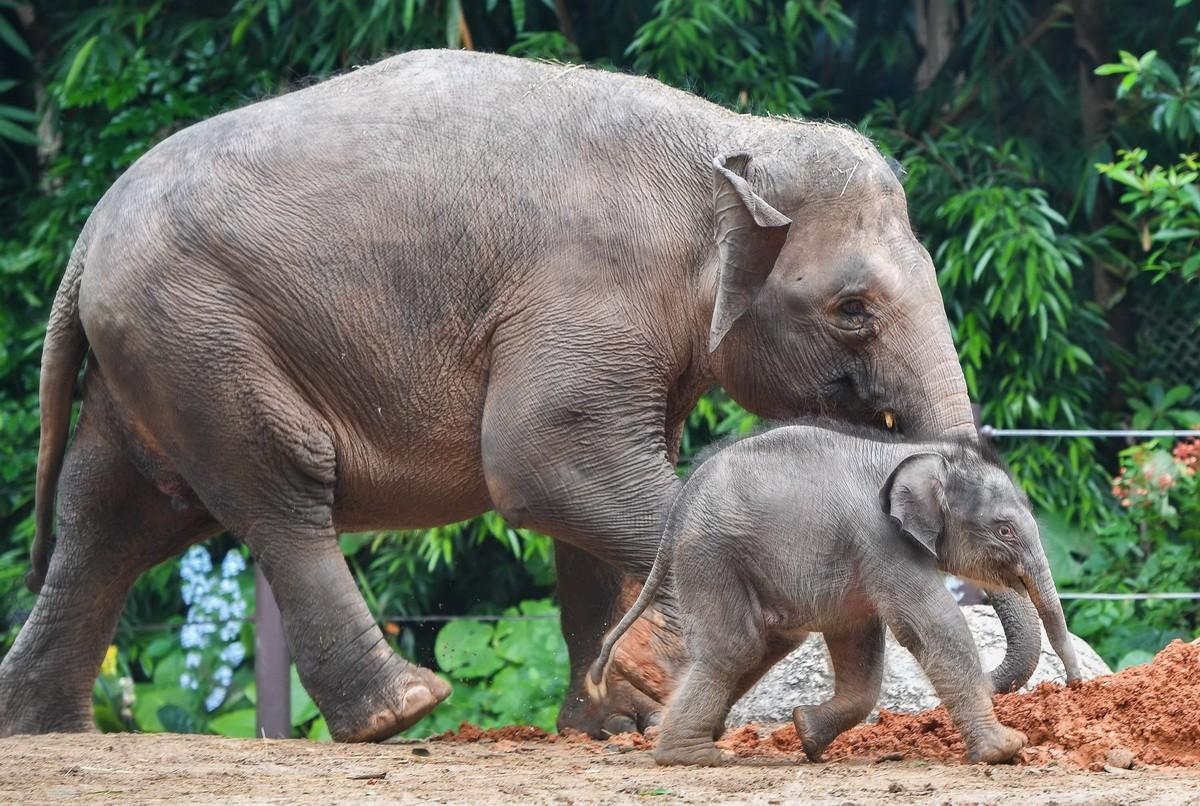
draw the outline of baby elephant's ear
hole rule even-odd
[[[945,492],[948,470],[945,460],[940,454],[923,452],[905,458],[891,473],[879,493],[881,508],[899,527],[904,534],[936,557],[938,539],[944,529],[946,506]]]

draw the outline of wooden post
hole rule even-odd
[[[284,634],[280,611],[260,567],[256,563],[255,570],[256,610],[255,627],[256,731],[258,738],[291,738],[290,692],[290,657]]]

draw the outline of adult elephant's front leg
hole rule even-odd
[[[493,505],[512,524],[551,534],[558,543],[563,628],[571,653],[572,684],[559,721],[560,728],[580,729],[594,736],[651,725],[687,664],[669,605],[652,608],[621,644],[603,702],[587,696],[582,678],[597,649],[600,637],[635,595],[655,559],[666,511],[680,483],[667,456],[662,396],[649,368],[580,351],[574,354],[571,372],[525,371],[518,360],[495,356],[484,413],[481,441],[484,470]]]

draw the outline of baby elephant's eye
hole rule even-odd
[[[1002,524],[997,527],[996,534],[1002,539],[1007,541],[1015,539],[1015,533],[1012,527],[1007,524]]]

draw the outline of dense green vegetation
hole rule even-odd
[[[1001,427],[1189,427],[1200,422],[1200,222],[1200,29],[1200,11],[1188,0],[1164,3],[1028,0],[656,0],[238,0],[217,3],[0,0],[0,481],[0,636],[7,647],[33,600],[21,583],[32,533],[31,508],[37,436],[38,357],[47,311],[74,239],[92,207],[115,178],[156,141],[201,118],[406,49],[431,46],[468,47],[645,72],[741,111],[837,119],[858,125],[903,163],[913,223],[934,256],[967,382],[986,422]],[[564,652],[553,615],[551,547],[545,538],[511,529],[495,516],[415,534],[345,535],[342,547],[373,611],[386,621],[397,648],[463,681],[433,728],[458,720],[552,722],[563,685]],[[1058,582],[1065,590],[1200,590],[1200,524],[1194,443],[1013,439],[1000,445],[1043,514]],[[251,628],[243,623],[216,633],[181,629],[253,604],[236,542],[225,536],[184,563],[168,562],[144,576],[131,598],[97,689],[97,718],[105,728],[210,730],[239,735],[252,730]],[[1070,624],[1114,664],[1139,661],[1172,637],[1196,634],[1200,610],[1195,602],[1074,602]],[[720,434],[750,427],[752,419],[718,392],[698,406],[685,437],[685,456]],[[523,617],[493,624],[407,622],[395,617],[433,613],[502,613]],[[293,722],[304,735],[323,736],[323,722],[296,685]]]

